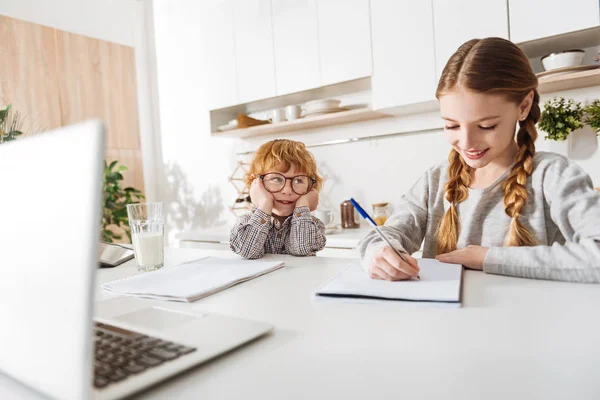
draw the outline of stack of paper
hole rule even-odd
[[[316,292],[315,296],[386,300],[395,300],[421,302],[455,303],[460,306],[460,295],[462,272],[462,265],[443,263],[433,259],[417,259],[420,269],[420,280],[397,281],[393,282],[373,279],[363,270],[358,262],[352,263],[349,268],[341,272]]]
[[[145,273],[107,283],[101,286],[106,290],[117,294],[164,300],[187,302],[192,302],[238,284],[281,268],[285,264],[281,261],[265,261],[224,259],[212,257],[208,257],[203,259],[191,261],[177,266],[163,268],[157,271]]]

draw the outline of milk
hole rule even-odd
[[[132,234],[132,241],[138,266],[150,269],[158,268],[162,267],[164,258],[164,250],[163,233],[149,233],[146,232],[142,233],[138,233]]]

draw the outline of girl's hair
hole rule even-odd
[[[317,173],[317,166],[314,157],[306,148],[304,143],[285,139],[277,139],[263,144],[258,149],[250,165],[250,169],[245,176],[245,183],[249,187],[253,180],[260,175],[271,171],[276,167],[282,172],[289,170],[293,165],[296,170],[305,173],[316,180],[314,187],[317,191],[322,187],[323,179]]]
[[[473,39],[461,45],[451,57],[443,70],[436,92],[438,99],[458,86],[479,93],[502,94],[510,101],[519,105],[532,90],[534,94],[533,103],[529,113],[525,120],[519,122],[520,127],[516,135],[518,152],[514,159],[515,164],[503,185],[505,213],[512,219],[505,242],[506,246],[535,246],[536,240],[519,219],[529,197],[525,186],[528,177],[533,171],[533,159],[535,152],[535,141],[538,135],[535,125],[540,118],[539,97],[537,90],[538,81],[526,56],[521,49],[511,42],[500,38],[486,38],[484,39]],[[452,149],[449,155],[448,180],[444,186],[445,197],[450,204],[437,230],[437,253],[440,254],[455,250],[460,232],[457,204],[467,199],[472,170],[456,150]]]

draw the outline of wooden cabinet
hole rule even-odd
[[[371,0],[373,67],[372,88],[374,109],[383,109],[423,102],[435,99],[435,91],[436,83],[432,9],[431,1],[391,0]]]
[[[517,43],[565,33],[598,26],[600,25],[600,6],[598,0],[509,0],[510,37],[512,41]]]

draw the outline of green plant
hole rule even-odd
[[[572,131],[582,128],[584,125],[582,121],[583,114],[583,110],[580,102],[576,102],[572,99],[555,98],[544,103],[544,107],[538,125],[541,130],[547,133],[546,139],[558,141],[564,141]]]
[[[0,110],[0,143],[11,141],[15,140],[19,136],[23,134],[22,130],[23,120],[22,116],[18,112],[10,113],[11,107],[11,103]]]
[[[123,165],[117,166],[118,161],[112,161],[109,166],[105,160],[104,165],[103,192],[103,205],[101,230],[102,240],[109,242],[122,239],[122,235],[119,235],[109,229],[112,225],[123,229],[131,242],[131,237],[126,208],[127,204],[136,203],[146,198],[140,191],[131,187],[123,188],[121,184],[123,180],[123,176],[121,172],[126,171],[127,167]]]
[[[589,125],[595,131],[597,135],[600,135],[600,99],[596,99],[595,101],[586,107],[585,106],[584,112],[586,115],[585,123]]]

